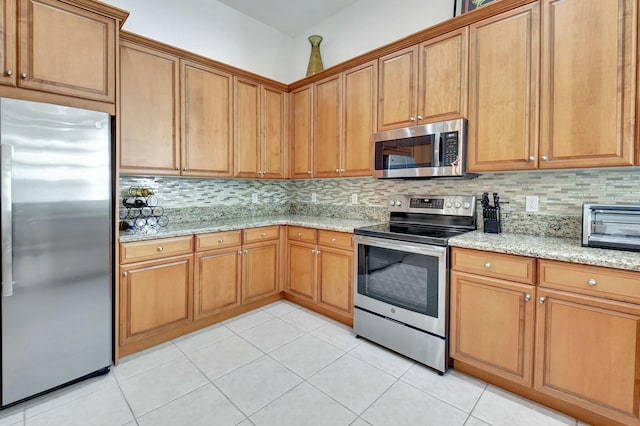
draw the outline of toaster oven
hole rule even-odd
[[[584,203],[583,208],[582,239],[582,245],[588,247],[596,247],[625,250],[640,251],[640,205],[618,205],[590,204]]]

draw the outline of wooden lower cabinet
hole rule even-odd
[[[287,252],[289,261],[289,277],[286,287],[286,291],[299,297],[304,298],[313,303],[317,301],[316,265],[317,261],[316,250],[316,244],[303,243],[294,241],[290,241],[286,244],[288,248]]]
[[[190,323],[193,317],[192,267],[193,255],[183,255],[164,259],[134,263],[121,266],[120,291],[120,345],[143,340]]]
[[[247,245],[243,246],[242,273],[242,303],[253,301],[265,297],[276,294],[280,291],[279,287],[279,240],[269,242]]]
[[[637,352],[640,345],[640,306],[632,304],[571,293],[538,288],[536,343],[535,386],[536,390],[627,424],[638,424],[638,410],[640,399],[640,357]]]
[[[450,322],[450,356],[510,380],[526,385],[532,385],[533,363],[534,302],[535,290],[534,286],[459,272],[451,271]]]
[[[330,248],[319,245],[318,250],[317,280],[318,286],[318,291],[317,304],[320,306],[346,316],[352,317],[353,313],[353,252]]]
[[[241,269],[242,253],[239,246],[231,248],[195,254],[194,293],[194,314],[196,320],[205,317],[213,315],[240,306],[241,302]]]

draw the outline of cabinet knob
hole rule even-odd
[[[484,266],[486,267],[484,268],[491,268],[492,265],[491,262],[486,262]]]
[[[526,294],[524,298],[525,301],[528,302],[531,300],[532,296],[530,294]]]
[[[417,116],[418,120],[423,120],[423,116],[419,115],[418,114],[418,118]]]
[[[416,118],[414,117],[410,117],[409,121],[410,120],[412,122],[416,121]]]
[[[247,249],[246,248],[243,252],[245,255],[248,254],[249,250]]]
[[[316,250],[315,249],[311,249],[311,253],[314,254],[316,253]]]
[[[316,254],[321,254],[321,251],[320,250],[316,250]]]
[[[301,237],[302,235],[301,231],[300,233],[299,231],[297,234],[298,237]]]
[[[237,253],[238,255],[242,255],[243,253],[242,249],[241,251],[240,249]]]
[[[122,273],[122,276],[126,278],[128,275],[128,271],[127,273],[126,271]]]
[[[530,156],[528,160],[530,161],[528,162],[534,162],[535,160],[535,156]]]
[[[219,240],[218,238],[218,243],[223,243],[224,241],[224,239],[220,238]]]
[[[588,280],[588,285],[591,286],[595,286],[597,285],[597,281],[593,278]]]
[[[26,73],[21,73],[21,75],[20,75],[23,80],[26,80],[28,78],[28,74]]]
[[[175,170],[178,171],[179,171],[179,167],[176,167]]]
[[[13,71],[9,69],[9,70],[6,71],[6,75],[10,77],[13,76]]]
[[[158,246],[157,249],[158,252],[163,252],[163,250],[164,250],[162,246]]]
[[[264,232],[263,232],[259,235],[262,237],[266,237],[267,234]]]
[[[184,166],[183,171],[187,171],[187,167],[185,167]]]
[[[541,159],[543,161],[548,161],[548,157],[546,156],[542,156]]]
[[[312,171],[311,173],[311,170],[308,170],[307,173],[309,175],[311,175]]]
[[[540,304],[544,304],[546,299],[547,298],[543,296],[539,298],[539,302]]]
[[[335,237],[333,238],[331,238],[331,242],[334,242],[334,244],[337,240]]]

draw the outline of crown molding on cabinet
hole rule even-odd
[[[75,0],[71,1],[61,0],[65,3],[84,8],[85,9],[117,19],[121,28],[124,23],[128,17],[130,13],[129,12],[111,5],[107,4],[94,0]]]

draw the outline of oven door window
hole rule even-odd
[[[376,170],[389,170],[408,169],[430,167],[436,166],[437,162],[434,158],[434,148],[435,135],[420,136],[397,140],[380,142],[376,142],[375,147],[375,166]]]
[[[359,294],[402,308],[433,317],[438,319],[438,291],[439,261],[437,257],[385,248],[366,245],[359,245],[358,262],[357,290]]]

